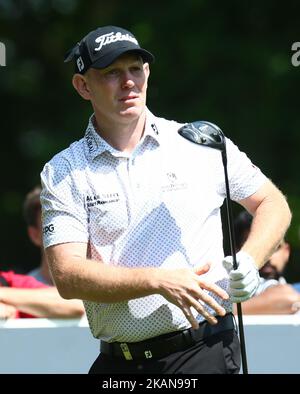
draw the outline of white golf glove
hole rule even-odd
[[[233,260],[232,256],[228,256],[224,258],[223,263],[224,268],[226,269],[229,275],[230,282],[229,289],[230,298],[233,302],[237,303],[246,301],[254,295],[259,285],[260,281],[259,273],[257,268],[252,257],[244,251],[241,251],[236,254],[236,259],[238,267],[235,271],[233,268]]]

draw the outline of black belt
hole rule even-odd
[[[193,345],[197,342],[211,336],[224,331],[231,330],[235,328],[233,317],[231,313],[221,317],[217,315],[218,323],[214,325],[210,325],[207,321],[200,323],[199,328],[195,329],[190,328],[182,331],[165,334],[139,342],[127,343],[114,342],[110,343],[101,340],[100,352],[114,358],[121,358],[127,360],[138,360],[156,358],[160,358],[172,353],[183,350]]]

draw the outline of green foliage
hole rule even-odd
[[[298,2],[290,0],[283,3],[229,0],[225,2],[198,0],[149,2],[112,0],[108,1],[58,0],[46,1],[42,0],[0,1],[0,41],[6,44],[8,66],[0,68],[2,141],[1,152],[2,183],[4,187],[0,210],[3,224],[7,231],[3,237],[2,262],[18,265],[25,257],[24,266],[28,269],[37,262],[29,261],[35,253],[28,250],[24,224],[21,220],[21,203],[25,193],[39,181],[39,173],[44,163],[74,140],[81,138],[91,111],[89,106],[76,95],[71,85],[72,66],[63,63],[64,53],[89,31],[99,26],[110,24],[123,26],[134,32],[142,44],[157,56],[151,71],[148,104],[152,111],[165,117],[185,121],[207,119],[217,123],[283,191],[288,197],[294,213],[293,223],[289,235],[293,248],[299,249],[300,195],[298,152],[300,138],[298,120],[300,69],[291,65],[291,47],[293,42],[300,41],[298,16],[300,7]]]

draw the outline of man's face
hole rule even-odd
[[[287,263],[289,259],[290,253],[290,247],[288,243],[284,241],[282,241],[275,252],[272,254],[269,260],[260,270],[260,276],[261,276],[266,279],[277,279],[277,281],[282,274]]]
[[[101,119],[119,123],[125,124],[139,117],[144,110],[146,102],[147,83],[149,75],[149,66],[147,62],[143,64],[142,60],[139,56],[132,54],[125,54],[119,58],[112,64],[104,69],[89,69],[85,75],[86,83],[89,93],[89,98],[94,108],[95,113],[99,115]]]
[[[42,224],[41,215],[41,211],[40,209],[37,213],[36,219],[36,223],[37,224],[28,226],[28,234],[33,244],[34,244],[38,247],[42,247]]]

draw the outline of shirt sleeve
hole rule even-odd
[[[79,176],[76,172],[71,170],[69,163],[60,158],[55,158],[46,164],[41,174],[42,191],[41,196],[43,231],[43,242],[45,248],[57,244],[73,242],[88,242],[88,219],[83,200],[77,187],[77,183],[79,183]]]
[[[230,139],[226,138],[227,162],[228,175],[229,179],[230,194],[232,201],[238,201],[248,197],[255,193],[268,179],[261,171],[258,167],[254,165],[244,152],[241,152],[235,144]],[[222,190],[222,194],[226,197],[225,185],[223,182]]]

